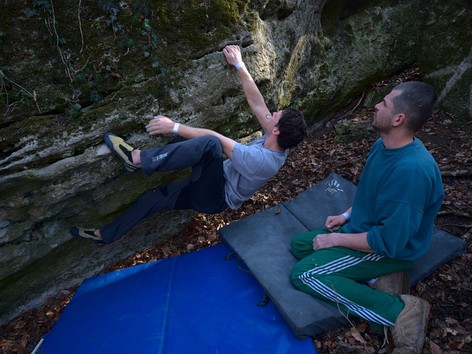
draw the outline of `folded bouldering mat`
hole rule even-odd
[[[266,210],[241,219],[222,228],[219,232],[222,238],[247,266],[297,337],[313,336],[346,325],[347,321],[336,308],[295,289],[290,282],[290,274],[293,264],[297,261],[290,251],[290,240],[296,234],[310,230],[324,228],[326,216],[340,214],[349,208],[352,204],[357,187],[351,182],[334,173],[293,199]],[[425,255],[415,263],[408,273],[411,285],[426,277],[443,264],[464,252],[466,246],[464,241],[436,228],[435,227],[431,246]]]
[[[44,338],[37,351],[42,354],[105,353],[134,354],[138,353],[191,354],[220,354],[265,353],[270,354],[317,353],[310,338],[302,340],[295,337],[271,302],[264,302],[264,291],[242,263],[236,258],[227,258],[233,252],[226,244],[215,246],[180,256],[112,272],[89,279],[82,283],[54,327]]]

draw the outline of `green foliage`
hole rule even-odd
[[[143,1],[136,1],[132,3],[131,7],[133,11],[133,14],[131,18],[131,25],[137,28],[136,34],[139,36],[140,48],[144,57],[145,58],[149,59],[151,68],[156,75],[160,73],[165,73],[165,70],[159,70],[161,65],[158,51],[159,47],[160,38],[153,26],[153,24],[150,19],[152,1],[145,0]],[[134,47],[136,43],[131,37],[127,36],[122,43],[122,46],[126,46],[128,49]]]
[[[74,118],[78,118],[82,114],[81,110],[82,108],[80,104],[79,103],[75,103],[67,110],[67,114]]]
[[[95,103],[96,103],[102,100],[103,98],[101,94],[96,90],[92,90],[89,96],[91,100]]]
[[[54,105],[54,109],[60,113],[64,113],[66,111],[65,107],[67,104],[67,100],[63,97],[54,97],[54,101],[53,99]]]
[[[33,0],[33,4],[35,9],[42,11],[46,11],[48,14],[52,14],[52,9],[51,2],[48,0]]]
[[[0,67],[0,101],[7,106],[19,103],[30,107],[33,101],[33,94],[25,88],[6,76],[7,75],[3,72],[7,70]]]
[[[37,11],[33,9],[28,8],[24,10],[23,11],[23,12],[27,18],[32,18],[38,16],[38,12]]]
[[[79,102],[73,103],[67,98],[58,96],[56,97],[55,97],[53,101],[55,106],[54,107],[55,111],[59,113],[64,113],[74,118],[75,118],[79,117],[82,113],[81,111],[82,107]]]
[[[118,7],[114,4],[113,0],[99,0],[98,3],[99,8],[104,12],[108,14],[108,17],[106,21],[107,25],[111,27],[113,31],[114,35],[115,34],[123,29],[123,25],[119,22],[118,21],[118,17],[119,11]]]
[[[128,36],[125,36],[122,40],[120,46],[123,49],[129,50],[135,46],[135,40],[132,38]]]
[[[156,86],[151,86],[148,88],[148,92],[154,97],[157,98],[158,96],[158,90]]]

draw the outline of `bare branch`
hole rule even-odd
[[[84,40],[82,28],[81,21],[81,16],[80,18],[81,10],[81,0],[79,0],[78,9],[78,17],[79,29],[81,37],[81,47],[80,52],[81,54],[84,48]]]

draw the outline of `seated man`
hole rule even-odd
[[[402,293],[398,275],[405,271],[426,252],[431,242],[434,220],[444,198],[444,194],[440,171],[434,159],[421,142],[413,136],[431,115],[436,101],[434,89],[426,83],[412,81],[399,84],[376,106],[372,125],[378,131],[381,138],[373,145],[361,176],[352,208],[340,215],[327,217],[325,230],[316,230],[295,236],[292,240],[291,251],[300,261],[294,265],[292,272],[292,282],[296,288],[334,305],[347,313],[363,318],[372,324],[391,327],[395,346],[395,353],[420,353],[424,342],[430,306],[425,300]],[[343,226],[338,232],[332,232],[335,227]],[[375,284],[368,281],[377,278]]]
[[[148,175],[160,171],[169,171],[183,168],[192,167],[191,177],[186,180],[143,193],[137,201],[111,222],[98,229],[71,228],[71,233],[75,236],[89,238],[99,242],[110,243],[119,239],[141,220],[152,214],[164,209],[178,210],[189,209],[207,213],[218,213],[229,207],[235,210],[248,199],[279,171],[284,163],[289,149],[294,147],[305,138],[307,130],[302,112],[294,109],[285,109],[271,114],[258,88],[243,62],[239,46],[229,45],[222,50],[227,62],[238,70],[244,92],[249,105],[265,132],[264,136],[246,145],[241,144],[212,130],[196,128],[174,122],[166,116],[156,116],[145,128],[150,135],[167,134],[173,133],[189,140],[144,150],[134,149],[121,138],[111,133],[105,134],[105,142],[112,152],[121,160],[128,171],[134,172],[141,168],[144,174]],[[223,154],[227,156],[227,160],[223,161]]]

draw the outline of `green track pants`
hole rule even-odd
[[[413,261],[402,261],[389,259],[373,253],[362,252],[343,247],[334,247],[313,251],[313,238],[320,234],[331,233],[327,230],[313,230],[313,231],[297,235],[292,239],[291,250],[294,255],[300,261],[293,266],[291,280],[296,288],[340,308],[343,312],[363,318],[372,324],[382,325],[392,327],[405,305],[400,298],[370,287],[368,281],[385,274],[403,271],[411,267]]]

